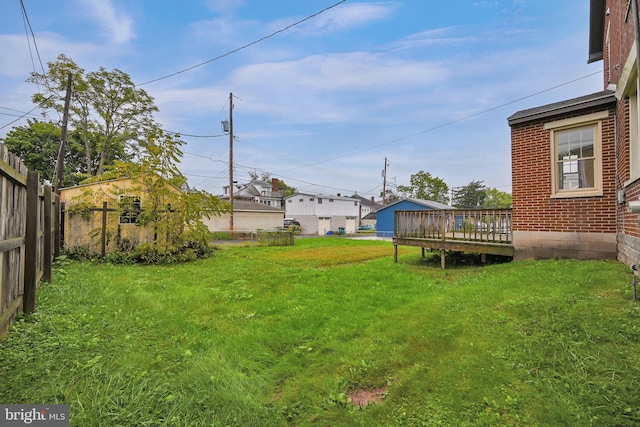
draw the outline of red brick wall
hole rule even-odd
[[[549,120],[534,122],[527,124],[513,126],[511,130],[512,162],[513,231],[585,232],[616,233],[615,142],[615,111],[611,108],[607,119],[603,120],[602,150],[603,160],[603,196],[556,199],[551,199],[551,157],[550,132],[543,129],[544,122]],[[581,112],[581,115],[595,112],[595,110]],[[570,117],[557,117],[561,119]]]
[[[633,20],[633,10],[628,10],[627,6],[629,2],[628,0],[607,0],[607,7],[609,11],[609,15],[605,19],[604,72],[604,89],[610,83],[617,84],[622,73],[622,71],[635,38],[635,30]],[[606,37],[607,31],[609,31],[609,42],[610,50],[607,50]]]
[[[625,98],[618,103],[618,115],[619,127],[617,144],[618,150],[618,182],[618,188],[624,190],[626,201],[636,200],[640,200],[640,181],[629,182],[630,176],[629,127],[629,107],[628,98]],[[618,232],[635,237],[640,237],[639,214],[628,212],[628,203],[618,204],[618,221],[619,223]]]

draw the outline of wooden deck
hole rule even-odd
[[[442,268],[445,268],[445,254],[447,250],[507,256],[513,256],[514,251],[512,243],[512,216],[511,209],[473,209],[469,210],[453,209],[446,210],[396,211],[394,221],[394,262],[397,262],[398,245],[420,247],[424,249],[440,250]]]

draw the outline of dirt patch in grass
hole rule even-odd
[[[359,389],[349,394],[349,400],[353,405],[361,408],[366,407],[369,403],[373,402],[377,403],[381,403],[387,391],[387,388],[380,388],[376,389],[370,390]]]

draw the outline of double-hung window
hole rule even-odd
[[[607,117],[608,112],[603,112],[575,118],[556,121],[545,124],[545,129],[550,130],[551,140],[551,159],[552,197],[558,198],[573,197],[596,196],[602,195],[602,174],[601,119]]]

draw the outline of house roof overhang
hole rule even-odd
[[[589,57],[587,62],[590,63],[598,61],[603,59],[604,45],[604,30],[605,26],[606,4],[606,0],[590,0],[590,15],[589,38]]]
[[[512,126],[563,115],[567,115],[579,111],[596,107],[603,107],[616,102],[615,92],[610,90],[606,90],[600,92],[550,104],[517,112],[507,119],[509,126]]]

